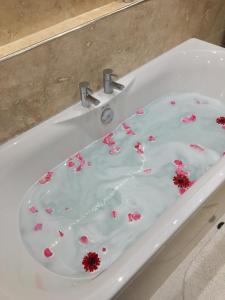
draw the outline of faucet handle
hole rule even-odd
[[[111,77],[116,77],[117,79],[118,75],[114,74],[112,69],[106,68],[108,69],[104,69],[103,72],[104,81],[105,80],[111,80]]]
[[[89,82],[85,81],[84,82],[80,82],[79,85],[80,90],[82,88],[89,88],[89,84],[90,86]]]

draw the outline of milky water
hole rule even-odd
[[[174,97],[165,97],[158,99],[136,113],[117,127],[112,133],[86,147],[63,162],[34,184],[25,195],[20,213],[20,228],[22,237],[26,247],[33,257],[50,270],[62,275],[80,278],[88,278],[101,272],[112,264],[124,251],[130,244],[134,243],[141,234],[147,230],[162,213],[177,201],[182,201],[182,195],[213,165],[221,158],[225,150],[225,129],[215,121],[219,116],[225,116],[225,107],[220,101],[195,94],[185,94]],[[95,252],[100,260],[96,271],[91,273],[84,268],[83,259],[90,252]],[[186,186],[179,186],[174,181],[174,177],[180,174],[189,179]]]

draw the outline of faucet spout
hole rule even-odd
[[[89,83],[87,82],[81,82],[79,85],[80,91],[81,103],[83,107],[87,107],[88,109],[93,103],[96,106],[100,104],[100,101],[91,94],[93,93],[89,86]]]
[[[112,77],[117,77],[117,75],[113,74],[113,70],[111,69],[105,69],[103,72],[103,78],[104,92],[107,94],[112,94],[114,89],[120,90],[120,91],[124,89],[125,87],[124,85],[119,83],[112,80]]]
[[[111,83],[113,88],[121,91],[122,90],[126,87],[124,85],[114,81],[112,81],[112,83]]]
[[[90,94],[88,96],[87,94],[86,100],[87,100],[96,106],[100,104],[100,101],[96,98]]]

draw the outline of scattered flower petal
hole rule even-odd
[[[151,136],[148,137],[148,141],[153,142],[157,141],[156,140],[156,137],[151,135]]]
[[[81,236],[80,239],[79,239],[82,244],[88,244],[89,241],[87,236]]]
[[[38,209],[34,206],[33,206],[29,208],[29,211],[34,214],[38,212]]]
[[[34,230],[34,231],[38,231],[42,230],[43,224],[39,223],[37,223],[36,225],[35,223]]]
[[[144,109],[143,108],[139,108],[136,112],[137,115],[143,115],[144,113]]]
[[[50,257],[54,254],[53,253],[49,248],[45,248],[44,251],[44,253],[45,257],[49,258]]]
[[[199,152],[203,152],[205,149],[199,145],[195,144],[190,144],[189,146],[195,150],[197,150]]]
[[[112,137],[113,135],[113,133],[108,133],[110,134],[105,135],[103,138],[102,142],[107,145],[110,146],[115,145],[116,144]]]
[[[140,219],[141,218],[141,214],[139,213],[128,213],[128,218],[129,222],[136,221]]]
[[[102,252],[106,252],[107,249],[104,247],[102,248]]]
[[[96,270],[97,270],[100,265],[100,259],[97,253],[93,252],[88,252],[86,256],[85,255],[82,261],[82,264],[86,272],[92,272]]]
[[[39,181],[40,184],[44,184],[48,182],[52,179],[53,173],[54,172],[47,172],[47,174],[42,177]]]
[[[180,195],[184,194],[186,191],[186,189],[184,188],[180,188],[179,191]]]
[[[79,165],[78,167],[76,167],[76,171],[79,172],[85,167],[86,162],[84,158],[80,152],[76,152],[78,153],[75,153],[74,157],[77,161],[78,159]]]
[[[195,122],[197,118],[196,115],[192,114],[192,115],[184,117],[180,120],[182,121],[180,122],[187,123]]]
[[[176,105],[176,101],[175,100],[171,100],[170,103],[172,105]]]
[[[71,158],[69,159],[68,159],[66,164],[68,168],[69,167],[70,168],[75,166],[75,164]]]
[[[116,218],[118,214],[117,211],[113,210],[112,209],[111,216],[112,214],[112,218]]]
[[[144,154],[143,148],[141,143],[139,142],[138,142],[134,145],[134,149],[135,148],[137,153],[140,154]]]
[[[135,135],[135,132],[132,130],[130,126],[125,123],[122,124],[122,125],[125,130],[127,135]]]
[[[175,160],[174,163],[175,165],[180,167],[184,167],[184,165],[182,161],[180,160]]]
[[[52,214],[53,213],[53,209],[51,208],[45,208],[45,212],[49,214]]]
[[[119,146],[114,146],[116,147],[110,147],[109,154],[111,155],[119,153],[121,149]]]
[[[151,173],[152,169],[150,168],[146,168],[142,171],[147,174]]]
[[[64,235],[64,233],[63,232],[59,230],[58,232],[60,237],[63,237]]]

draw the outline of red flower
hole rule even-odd
[[[217,123],[221,125],[225,125],[225,117],[223,116],[219,117],[216,119],[216,121]]]
[[[180,188],[188,188],[190,186],[190,182],[189,178],[185,175],[181,174],[177,174],[177,175],[173,177],[173,181],[175,185],[176,185]]]
[[[93,252],[88,252],[86,256],[85,255],[82,261],[83,266],[86,272],[92,272],[98,269],[98,268],[100,264],[100,259],[97,253]]]

